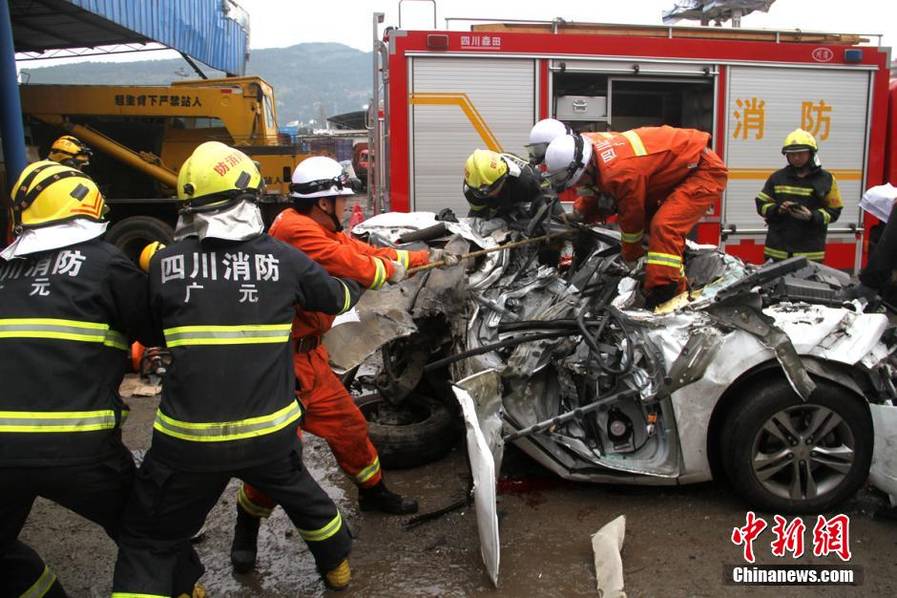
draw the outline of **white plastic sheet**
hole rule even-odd
[[[625,515],[621,515],[604,526],[591,537],[595,565],[598,594],[600,598],[625,598],[621,552],[625,536]]]

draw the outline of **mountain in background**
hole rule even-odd
[[[357,110],[369,103],[371,94],[371,54],[337,43],[306,43],[283,48],[252,50],[247,67],[247,74],[260,76],[274,87],[279,125],[295,120],[320,122],[322,114],[326,117]],[[40,68],[28,68],[27,62],[22,69],[22,80],[30,83],[166,85],[175,80],[197,78],[196,72],[182,59],[169,59],[118,63],[84,62]],[[222,77],[224,73],[200,66],[209,78]]]

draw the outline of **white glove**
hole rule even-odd
[[[392,261],[393,271],[392,275],[387,279],[392,283],[396,283],[400,282],[405,279],[406,275],[406,268],[401,262],[397,261]]]
[[[445,266],[452,266],[457,265],[460,261],[460,257],[453,253],[448,252],[443,249],[430,249],[429,262],[432,263],[440,261],[443,261]]]

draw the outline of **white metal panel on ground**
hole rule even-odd
[[[503,151],[524,155],[530,129],[535,120],[535,61],[531,59],[499,59],[452,57],[414,57],[412,61],[411,124],[412,165],[411,174],[411,205],[413,210],[437,211],[450,206],[458,216],[466,216],[468,208],[462,192],[464,161],[475,148],[488,149],[490,144]]]
[[[845,206],[839,221],[830,228],[838,229],[859,222],[859,200],[862,194],[867,142],[867,118],[870,74],[866,71],[808,69],[792,68],[782,69],[748,66],[734,66],[729,69],[725,158],[731,174],[725,199],[724,225],[734,225],[740,230],[765,228],[763,220],[755,211],[754,199],[770,174],[787,164],[781,150],[785,136],[799,126],[815,134],[823,167],[833,172],[838,182]]]

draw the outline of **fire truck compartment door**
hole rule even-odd
[[[411,204],[413,210],[437,212],[446,207],[452,208],[458,216],[467,216],[468,206],[462,194],[463,166],[468,155],[475,149],[491,149],[525,156],[529,131],[535,120],[536,76],[535,59],[511,59],[415,56],[411,60],[410,178]]]
[[[863,193],[867,147],[870,81],[871,73],[867,70],[804,68],[778,68],[747,66],[731,66],[726,98],[725,159],[729,169],[729,179],[723,207],[723,231],[736,226],[734,242],[753,237],[759,244],[765,240],[765,223],[756,211],[754,199],[771,173],[787,165],[781,151],[785,135],[800,126],[816,136],[822,166],[835,175],[844,205],[840,219],[829,227],[829,240],[853,241],[854,236],[846,230],[850,225],[860,223],[859,200]]]

